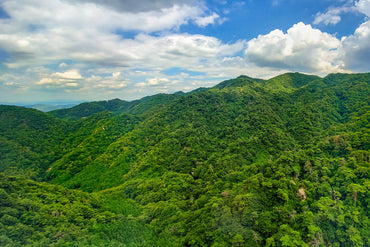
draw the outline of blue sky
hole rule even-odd
[[[55,101],[59,102],[101,100],[116,98],[131,100],[158,93],[172,93],[178,91],[188,91],[201,87],[208,87],[242,74],[254,77],[269,78],[285,72],[293,71],[324,76],[330,73],[370,72],[370,0],[253,0],[239,1],[217,0],[200,1],[184,0],[47,0],[1,0],[0,5],[0,103],[34,103]]]

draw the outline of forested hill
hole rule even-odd
[[[0,106],[0,163],[1,167],[0,212],[0,245],[103,246],[370,246],[369,226],[370,166],[370,74],[331,74],[323,78],[296,73],[287,73],[268,80],[257,79],[244,76],[222,82],[214,87],[170,95],[161,94],[130,102],[117,100],[84,103],[72,108],[45,113],[20,107]]]
[[[116,114],[127,113],[133,114],[135,115],[149,113],[153,111],[164,104],[167,104],[173,100],[181,95],[181,92],[174,94],[159,94],[152,96],[148,96],[141,99],[128,102],[119,99],[115,99],[106,101],[88,102],[80,104],[71,108],[55,110],[48,113],[52,115],[62,119],[71,120],[76,120],[87,117],[100,112],[104,111],[108,111]]]

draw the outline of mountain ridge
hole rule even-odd
[[[65,225],[78,225],[80,230],[86,229],[87,236],[96,238],[107,245],[122,244],[137,246],[207,246],[305,246],[323,245],[365,246],[370,243],[368,233],[370,222],[367,210],[369,193],[370,103],[370,74],[334,74],[321,78],[315,76],[288,73],[268,80],[258,80],[243,76],[222,82],[215,87],[184,94],[155,96],[146,98],[134,106],[121,111],[121,99],[112,101],[109,110],[105,107],[82,119],[77,113],[75,119],[60,119],[51,114],[29,109],[8,108],[12,115],[1,113],[0,164],[6,164],[1,174],[17,177],[14,181],[3,183],[2,198],[14,198],[14,190],[8,189],[9,184],[28,183],[23,193],[32,199],[32,183],[22,181],[21,176],[43,181],[46,188],[63,188],[70,193],[81,190],[88,194],[75,194],[92,202],[95,196],[100,200],[96,211],[94,202],[86,205],[85,211],[92,215],[81,214],[83,218],[66,220]],[[19,241],[10,234],[12,222],[20,222],[26,226],[36,226],[24,219],[6,207],[0,226],[11,241]],[[54,227],[52,240],[60,244],[68,242],[76,244],[73,233]],[[67,215],[77,215],[80,211],[67,214],[69,205],[62,192],[53,202],[44,202]],[[24,211],[24,200],[14,199],[11,203]],[[65,233],[64,237],[53,238],[59,231]],[[43,189],[38,198],[44,193],[47,199],[51,196]],[[67,199],[73,204],[82,201]],[[18,159],[25,150],[26,157]],[[137,238],[130,232],[143,236]],[[89,223],[96,222],[94,229]],[[48,232],[41,226],[43,234]],[[58,221],[56,216],[50,222]]]
[[[305,77],[309,78],[314,76],[311,76],[299,73],[288,73],[265,80],[242,75],[234,79],[226,80],[210,88],[199,88],[191,91],[187,93],[179,92],[171,94],[158,94],[150,96],[146,96],[140,99],[131,101],[125,101],[117,98],[112,100],[100,101],[86,102],[82,103],[70,108],[60,109],[55,110],[48,112],[57,117],[65,119],[75,120],[92,115],[92,114],[106,110],[112,112],[120,113],[124,112],[138,114],[131,108],[143,108],[145,113],[147,105],[145,106],[148,101],[152,101],[161,100],[165,103],[168,103],[171,99],[167,102],[164,98],[166,96],[171,97],[187,95],[209,90],[213,88],[222,89],[226,87],[241,87],[247,83],[265,83],[265,85],[269,84],[273,81],[277,81],[279,77],[286,76],[296,76]],[[275,89],[276,89],[282,86],[277,87],[275,82]]]

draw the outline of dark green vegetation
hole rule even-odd
[[[322,78],[295,73],[288,73],[266,81],[243,76],[223,82],[213,88],[199,90],[186,94],[158,95],[131,102],[117,100],[86,103],[67,109],[54,111],[48,114],[25,108],[0,106],[0,208],[0,246],[257,246],[370,246],[369,212],[370,192],[370,74],[332,74]]]
[[[80,104],[71,108],[51,111],[50,114],[56,117],[68,120],[78,120],[92,115],[100,112],[107,111],[117,114],[123,113],[123,112],[135,115],[149,113],[154,110],[161,106],[170,102],[181,95],[181,92],[176,94],[169,95],[165,94],[159,94],[142,98],[143,99],[128,102],[117,99],[105,101],[89,102]]]

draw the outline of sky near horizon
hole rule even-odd
[[[324,76],[330,73],[343,72],[370,72],[370,0],[247,0],[243,1],[215,0],[194,1],[189,0],[0,0],[0,103],[29,103],[104,100],[116,98],[130,100],[159,93],[186,92],[197,88],[212,86],[224,80],[243,75],[261,78],[268,78],[290,71]]]

